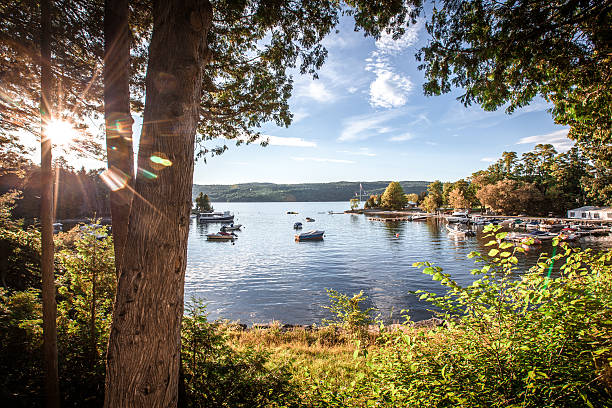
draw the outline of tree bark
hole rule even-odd
[[[130,43],[131,39],[128,21],[129,11],[128,0],[105,0],[104,31],[105,60],[103,73],[104,81],[104,102],[108,167],[109,177],[117,182],[111,187],[110,200],[111,206],[112,228],[117,276],[119,272],[118,265],[122,259],[127,234],[130,208],[133,196],[134,168],[132,133],[133,120],[130,111],[130,93],[129,89],[130,69]]]
[[[179,371],[180,332],[183,309],[183,295],[194,161],[194,146],[201,96],[202,71],[208,55],[207,36],[212,21],[212,8],[208,0],[160,0],[154,2],[153,12],[154,22],[146,81],[146,95],[143,128],[139,148],[138,166],[150,177],[137,177],[123,259],[119,266],[120,270],[107,357],[105,407],[175,407],[177,403]]]
[[[41,13],[41,96],[40,108],[41,116],[41,196],[40,213],[41,235],[41,264],[42,286],[43,320],[43,352],[45,380],[45,406],[55,408],[60,406],[58,371],[57,335],[56,317],[57,319],[56,292],[54,277],[53,209],[52,142],[46,133],[46,127],[51,117],[52,92],[53,88],[53,75],[51,67],[51,0],[42,0],[40,3]]]

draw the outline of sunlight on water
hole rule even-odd
[[[220,224],[198,224],[192,219],[188,250],[188,261],[185,289],[186,299],[195,296],[207,301],[211,319],[224,318],[246,322],[267,322],[274,319],[289,323],[311,324],[329,316],[321,306],[328,303],[325,288],[331,288],[350,294],[363,290],[370,300],[370,306],[376,307],[386,321],[398,320],[402,309],[408,309],[415,320],[431,317],[428,304],[409,292],[421,289],[440,292],[440,285],[411,265],[418,261],[429,261],[441,266],[460,283],[467,284],[474,278],[470,273],[475,264],[466,257],[473,250],[485,252],[484,242],[480,232],[475,238],[450,238],[443,224],[435,221],[393,222],[369,221],[364,215],[328,214],[329,209],[338,212],[348,209],[348,202],[335,203],[213,203],[216,211],[230,210],[235,213],[235,223],[244,225],[235,243],[206,241],[206,234],[219,231]],[[325,230],[325,240],[317,242],[295,242],[293,224],[298,221],[303,223],[305,231],[312,229]],[[524,270],[538,259],[539,251],[533,251],[519,261]],[[609,241],[594,240],[585,245],[596,247]],[[305,217],[313,217],[315,222],[305,222]],[[298,215],[286,214],[287,211],[298,211]]]

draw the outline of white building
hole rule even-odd
[[[568,218],[580,219],[599,220],[605,220],[612,221],[612,207],[605,207],[587,206],[574,209],[568,211]]]

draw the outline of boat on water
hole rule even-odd
[[[324,231],[322,230],[313,230],[295,235],[295,239],[297,242],[313,240],[323,240]]]
[[[216,212],[198,213],[198,222],[232,222],[234,219],[234,215],[229,211],[222,212]]]
[[[411,221],[426,220],[429,216],[425,214],[418,214],[411,216]]]
[[[297,230],[298,229],[302,229],[302,223],[300,222],[296,222],[295,224],[294,222],[293,228]]]
[[[468,212],[466,211],[456,211],[451,214],[452,215],[446,216],[446,218],[447,222],[452,223],[466,223],[470,222],[470,218]]]
[[[228,225],[224,225],[221,227],[221,231],[238,231],[241,229],[242,225],[243,224],[234,224],[232,223]]]
[[[53,230],[53,234],[59,233],[59,232],[63,231],[63,224],[58,222],[57,223],[53,223],[52,226]]]
[[[466,229],[461,228],[457,226],[452,226],[447,224],[446,227],[447,231],[451,234],[459,236],[464,236],[469,237],[474,236],[476,235],[474,231]]]
[[[315,220],[315,219],[308,217],[305,218],[306,222],[314,222]]]
[[[286,214],[300,214],[297,212],[291,211],[287,211]]]
[[[206,234],[207,240],[222,241],[232,241],[235,239],[237,239],[237,235],[232,232],[233,233],[223,232],[225,231],[221,231],[217,233]]]

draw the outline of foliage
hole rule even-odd
[[[467,209],[471,208],[471,204],[466,198],[461,190],[457,189],[453,189],[449,195],[449,205],[455,209]]]
[[[524,183],[513,180],[502,180],[492,185],[487,185],[478,191],[477,196],[483,206],[490,208],[494,211],[504,214],[515,215],[522,213],[527,213],[532,214],[537,213],[543,200],[543,196],[533,183]]]
[[[178,397],[183,399],[180,405],[188,407],[259,407],[270,406],[272,402],[281,406],[291,398],[288,369],[283,366],[272,368],[267,367],[268,354],[251,348],[240,351],[232,349],[228,344],[227,335],[208,321],[205,306],[199,301],[193,300],[186,307],[181,338],[181,374],[184,381],[184,393]]]
[[[598,158],[609,166],[612,158],[611,142],[612,114],[612,65],[609,30],[612,13],[610,2],[595,0],[546,2],[542,1],[520,2],[482,0],[458,1],[446,0],[435,6],[426,27],[431,37],[427,45],[418,52],[417,59],[423,62],[419,68],[425,70],[426,81],[424,88],[426,95],[437,95],[450,92],[454,87],[466,90],[459,98],[466,106],[476,102],[489,111],[504,106],[508,114],[528,104],[538,95],[553,103],[552,113],[556,122],[570,126],[569,136],[592,158]]]
[[[332,289],[326,289],[330,300],[330,306],[324,306],[324,308],[329,310],[334,316],[333,320],[327,320],[324,322],[342,328],[356,338],[361,340],[365,338],[367,334],[368,325],[374,322],[371,313],[376,309],[372,308],[363,309],[361,304],[368,300],[362,291],[350,297],[346,294],[340,293]]]
[[[414,193],[410,193],[412,194],[406,194],[405,197],[407,202],[417,203],[419,198],[418,194]]]
[[[199,212],[211,212],[215,209],[211,206],[210,200],[207,194],[203,194],[201,191],[200,194],[196,197],[195,201],[196,205],[196,210]]]
[[[358,198],[354,198],[350,200],[350,206],[351,210],[354,210],[358,208],[359,206],[359,200]]]
[[[40,287],[40,233],[31,227],[25,227],[22,220],[15,220],[11,217],[15,207],[15,202],[21,197],[21,193],[14,191],[0,195],[0,285],[11,289],[24,290],[31,287]]]
[[[406,205],[406,198],[403,190],[399,182],[390,182],[382,195],[381,200],[381,206],[386,209],[390,209],[397,210],[403,209]]]
[[[368,209],[379,208],[381,205],[381,196],[383,195],[371,195],[366,201],[364,205],[364,209]]]

